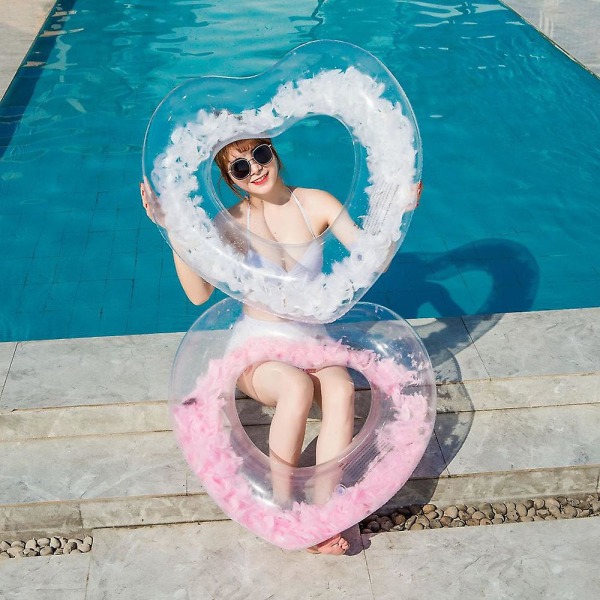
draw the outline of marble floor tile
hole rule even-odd
[[[519,408],[531,408],[547,406],[563,406],[583,403],[587,404],[600,403],[600,374],[578,374],[570,375],[531,377],[514,377],[502,379],[480,380],[441,385],[437,388],[437,409],[439,413],[454,412],[496,410]]]
[[[85,600],[86,596],[87,580],[91,554],[85,554],[0,560],[0,600],[29,600],[36,598],[47,600]]]
[[[353,556],[331,557],[312,555],[305,552],[286,552],[264,542],[235,523],[225,522],[96,531],[86,600],[112,599],[141,600],[207,600],[211,599],[246,600],[273,598],[279,600],[332,599],[373,600],[364,555],[360,552]]]
[[[431,359],[437,383],[464,381],[472,379],[485,379],[489,377],[484,365],[461,318],[447,318],[443,319],[415,319],[409,321],[423,342]],[[498,320],[501,316],[495,316]]]
[[[504,0],[506,4],[517,12],[534,27],[552,40],[574,58],[600,76],[600,46],[597,41],[597,37],[600,26],[600,2],[596,0]]]
[[[446,475],[445,471],[446,465],[435,431],[431,437],[423,456],[416,467],[411,477],[415,479],[426,479],[435,478]]]
[[[594,465],[600,464],[600,404],[501,411],[485,411],[472,414],[466,413],[437,415],[436,432],[451,475]],[[452,458],[450,454],[455,446],[457,437],[464,440]],[[453,434],[448,436],[446,423],[448,419],[453,420]]]
[[[5,342],[0,344],[0,390],[2,390],[4,386],[14,355],[17,344],[12,342]]]
[[[565,310],[506,314],[489,330],[484,317],[476,316],[462,317],[474,341],[475,346],[491,378],[518,377],[600,372],[600,308]]]
[[[0,99],[1,99],[12,80],[25,55],[29,49],[43,22],[54,4],[54,0],[24,0],[20,2],[14,2],[10,0],[0,0],[0,37],[3,41],[3,51],[0,60]]]
[[[24,504],[0,505],[0,539],[30,539],[36,537],[45,537],[49,532],[69,536],[80,533],[83,527],[81,515],[78,502],[39,502],[41,503]]]
[[[0,443],[0,504],[10,504],[48,501],[102,498],[185,493],[186,465],[171,432],[162,433],[74,438],[59,438],[22,442]]]
[[[80,512],[83,529],[87,530],[102,527],[110,527],[152,525],[175,523],[186,523],[202,521],[217,521],[228,520],[227,516],[221,511],[213,500],[205,492],[191,495],[125,498],[82,502],[80,506]]]
[[[1,398],[0,410],[26,409],[49,407],[166,400],[169,377],[175,351],[181,338],[181,334],[159,334],[155,335],[35,341],[19,343]]]
[[[473,527],[433,530],[414,533],[392,533],[373,536],[365,553],[375,600],[431,600],[441,598],[445,600],[577,600],[596,598],[600,583],[600,572],[597,567],[597,558],[600,552],[600,519],[590,518],[566,521],[524,523],[486,527]]]
[[[30,410],[17,410],[7,413],[0,413],[0,441],[14,441],[40,438],[71,437],[164,431],[172,430],[166,402],[140,403],[132,404],[116,404],[96,406],[85,406]]]
[[[418,502],[425,504],[430,501],[440,507],[446,507],[452,504],[461,503],[502,502],[508,499],[517,499],[556,496],[584,495],[598,492],[598,484],[600,473],[600,465],[589,465],[587,466],[548,469],[509,471],[485,473],[477,473],[441,478],[436,481],[430,496],[418,495]],[[395,505],[400,507],[416,502],[409,499],[409,502]]]

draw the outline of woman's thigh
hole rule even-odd
[[[275,407],[282,395],[296,391],[313,396],[314,383],[311,377],[304,371],[291,365],[277,361],[268,361],[250,366],[238,379],[238,388],[248,396],[269,407]]]
[[[317,371],[311,374],[314,383],[315,391],[315,400],[323,410],[323,403],[334,398],[341,398],[353,402],[354,400],[354,384],[350,374],[346,368],[341,366],[331,366]]]

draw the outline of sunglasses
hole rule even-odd
[[[251,170],[251,160],[262,166],[269,164],[274,159],[274,153],[270,144],[260,144],[251,151],[252,159],[239,158],[231,162],[228,169],[229,172],[232,177],[237,180],[243,180],[250,176]]]

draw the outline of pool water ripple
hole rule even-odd
[[[169,251],[155,227],[142,215],[137,192],[144,130],[155,106],[173,87],[191,77],[213,74],[248,76],[265,70],[296,45],[315,39],[338,38],[363,46],[387,64],[405,88],[418,118],[424,145],[424,195],[402,250],[365,299],[384,304],[406,317],[598,306],[600,298],[600,238],[596,233],[600,215],[599,80],[566,56],[503,4],[492,0],[473,2],[376,0],[274,1],[248,0],[235,6],[226,0],[172,2],[125,0],[58,1],[0,105],[0,249],[3,255],[0,271],[0,340],[14,340],[187,330],[201,309],[188,304],[177,282]],[[322,150],[341,147],[339,131],[333,125],[306,123],[294,129],[296,144],[281,141],[291,183],[317,185],[343,195],[347,153]],[[301,141],[306,152],[299,157],[290,151]]]

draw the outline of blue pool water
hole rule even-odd
[[[170,252],[156,228],[143,216],[137,192],[144,130],[155,106],[174,86],[188,78],[208,74],[244,76],[265,70],[292,48],[309,40],[338,38],[362,46],[382,60],[401,82],[416,111],[423,139],[425,192],[401,252],[365,299],[383,304],[408,317],[600,306],[600,202],[600,122],[598,114],[600,83],[499,2],[363,0],[248,0],[234,5],[229,1],[90,0],[57,2],[0,106],[1,341],[187,330],[202,309],[188,303],[175,277]],[[332,152],[316,176],[322,188],[335,186],[336,155]],[[307,153],[306,166],[324,159]],[[302,185],[300,172],[289,180]]]

